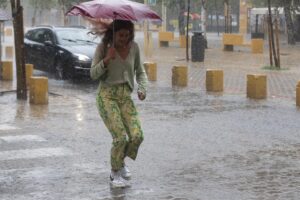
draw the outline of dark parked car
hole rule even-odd
[[[89,76],[89,71],[94,53],[94,52],[99,41],[99,39],[89,33],[89,29],[78,27],[52,27],[44,26],[42,27],[37,27],[29,30],[25,35],[25,55],[26,63],[34,64],[34,68],[40,70],[55,73],[57,79],[70,79],[82,76]]]

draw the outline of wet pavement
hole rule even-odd
[[[282,46],[282,64],[289,70],[275,71],[261,70],[268,62],[268,54],[260,55],[252,55],[249,49],[241,48],[234,52],[222,52],[220,44],[221,38],[213,34],[209,38],[209,45],[204,63],[188,63],[184,61],[186,51],[173,44],[168,48],[157,49],[151,60],[156,61],[158,65],[158,81],[149,83],[147,100],[140,102],[134,92],[133,96],[140,112],[145,138],[140,150],[137,161],[125,160],[133,173],[130,189],[110,189],[108,177],[110,172],[109,155],[111,138],[97,112],[95,102],[96,83],[86,80],[78,82],[56,80],[50,77],[49,82],[49,104],[43,106],[31,105],[26,101],[18,101],[14,92],[0,93],[0,200],[100,200],[105,199],[148,200],[183,200],[187,199],[214,200],[297,200],[300,195],[300,109],[295,106],[295,87],[300,78],[298,51],[300,46],[292,47]],[[252,100],[246,98],[246,77],[247,73],[262,73],[268,75],[268,98],[264,100]],[[205,73],[207,68],[220,68],[224,70],[224,93],[206,93],[205,88]],[[180,64],[189,65],[189,87],[180,88],[171,86],[171,67]],[[0,91],[15,90],[15,83],[0,81]],[[48,75],[36,70],[35,75]],[[137,42],[141,39],[137,34]]]

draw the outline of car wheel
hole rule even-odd
[[[59,80],[64,80],[66,78],[65,75],[65,70],[63,68],[63,64],[62,62],[58,60],[57,62],[56,60],[55,67],[55,78]]]

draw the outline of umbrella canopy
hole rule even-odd
[[[190,16],[192,20],[199,19],[201,19],[201,16],[197,13],[190,13],[189,16]],[[187,16],[187,12],[184,12],[184,16]]]
[[[156,12],[150,9],[147,5],[127,0],[94,0],[75,5],[65,14],[70,15],[79,15],[93,19],[113,19],[122,20],[139,21],[147,19],[150,20],[156,20],[161,21],[161,19]]]

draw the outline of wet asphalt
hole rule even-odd
[[[210,35],[211,46],[207,49],[204,63],[183,62],[184,50],[171,43],[169,48],[158,49],[154,44],[156,51],[151,59],[158,62],[158,81],[150,82],[146,101],[139,101],[134,90],[133,97],[139,110],[145,137],[136,161],[125,160],[132,172],[131,187],[124,189],[112,189],[109,185],[110,162],[109,157],[111,138],[97,112],[95,102],[97,84],[89,80],[69,81],[59,81],[49,77],[49,105],[31,105],[26,101],[17,100],[14,92],[0,93],[0,200],[99,200],[106,199],[139,200],[183,200],[187,199],[198,200],[275,200],[297,200],[300,195],[300,109],[295,106],[295,87],[300,77],[297,54],[299,46],[291,48],[283,45],[282,63],[289,69],[280,71],[267,71],[260,68],[267,63],[268,55],[266,51],[263,55],[252,55],[249,50],[242,48],[230,53],[222,51],[219,44],[221,40],[217,35]],[[249,73],[262,73],[268,75],[268,98],[264,100],[252,100],[245,97],[245,76]],[[224,70],[224,93],[207,93],[205,89],[205,71],[209,68],[220,68]],[[189,86],[183,88],[171,86],[171,67],[176,64],[187,64],[189,68]],[[0,91],[10,91],[15,89],[15,83],[0,81]],[[46,73],[35,71],[35,75],[47,75]]]

